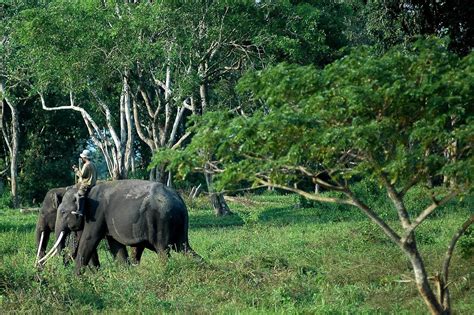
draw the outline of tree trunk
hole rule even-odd
[[[152,168],[149,172],[149,180],[152,181],[157,181],[157,176],[158,170],[157,172],[157,167]]]
[[[16,104],[11,100],[7,97],[7,93],[5,87],[4,82],[0,82],[0,93],[3,99],[9,107],[11,112],[11,133],[12,134],[8,135],[4,127],[3,120],[3,112],[4,106],[2,102],[1,119],[2,132],[9,151],[10,165],[10,174],[11,194],[14,208],[19,208],[18,186],[17,182],[18,174],[18,159],[19,137],[19,123],[18,110]]]
[[[432,314],[448,314],[451,312],[448,310],[444,310],[435,295],[429,284],[428,279],[424,265],[423,261],[416,246],[416,243],[412,242],[401,249],[407,254],[412,266],[416,284],[419,292],[428,308]]]
[[[18,186],[17,182],[18,174],[18,158],[19,136],[19,122],[17,108],[14,106],[11,107],[12,115],[12,142],[11,165],[10,167],[11,171],[11,191],[13,202],[14,209],[19,207]]]
[[[214,190],[212,182],[213,182],[212,175],[213,174],[209,173],[206,165],[204,173],[206,180],[206,182],[208,189],[210,200],[216,216],[223,216],[227,215],[232,214],[222,194],[216,193]],[[207,107],[207,87],[204,81],[200,86],[200,93],[202,114],[206,113]],[[200,71],[203,71],[203,67],[204,66],[200,65]],[[201,73],[202,77],[204,75]]]
[[[211,173],[205,172],[205,176],[209,194],[210,200],[216,216],[223,216],[232,214],[223,196],[223,194],[214,192],[213,183],[212,185],[213,177]]]

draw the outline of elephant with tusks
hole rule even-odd
[[[112,252],[125,246],[131,246],[136,247],[135,259],[139,260],[145,248],[167,256],[170,250],[188,253],[201,260],[199,255],[190,247],[188,237],[189,222],[187,209],[183,200],[176,191],[160,183],[141,180],[119,180],[100,183],[91,189],[85,204],[84,216],[78,216],[71,213],[77,210],[78,204],[77,188],[67,189],[57,212],[55,231],[57,242],[61,243],[64,236],[70,231],[82,231],[75,259],[75,272],[80,275],[82,267],[88,264],[102,238],[107,237]]]
[[[63,249],[66,245],[66,239],[70,236],[72,260],[77,256],[78,243],[82,233],[82,229],[74,231],[66,230],[60,240],[56,241],[48,255],[45,255],[51,233],[55,232],[56,221],[58,208],[62,201],[64,195],[68,189],[74,188],[71,186],[51,189],[47,192],[40,208],[35,231],[36,249],[37,247],[35,266],[42,267],[47,260]],[[123,262],[128,262],[128,255],[125,245],[112,252],[113,257]],[[91,257],[90,264],[96,267],[100,266],[99,258],[95,250]],[[136,248],[132,248],[132,262],[139,263],[136,257]],[[68,264],[71,258],[64,256],[64,263]],[[109,247],[115,244],[114,240],[108,239]]]

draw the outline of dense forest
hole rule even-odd
[[[224,1],[3,1],[0,5],[0,114],[2,137],[0,160],[2,204],[14,208],[39,205],[48,189],[74,184],[73,165],[83,149],[91,149],[102,180],[136,178],[158,181],[184,191],[202,189],[208,197],[217,216],[233,213],[223,196],[244,191],[274,189],[298,194],[309,202],[329,202],[357,207],[382,229],[386,236],[401,248],[412,264],[419,292],[432,313],[450,310],[447,286],[447,266],[439,280],[442,294],[436,296],[426,277],[413,232],[437,207],[472,194],[474,126],[474,6],[467,0],[340,1],[336,0]],[[393,229],[365,203],[351,187],[365,180],[372,181],[384,189],[398,213],[401,229]],[[417,214],[405,209],[404,199],[409,189],[426,185],[432,202]],[[471,215],[459,231],[458,239],[474,220]]]

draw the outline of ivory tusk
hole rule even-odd
[[[41,265],[42,264],[44,265],[50,258],[54,257],[54,256],[58,251],[57,247],[52,254],[48,257],[45,256],[46,259],[41,261]]]
[[[57,247],[58,247],[63,237],[64,233],[63,231],[62,231],[59,236],[56,242],[49,252],[41,259],[38,262],[38,264],[42,264],[44,262],[51,256],[55,255],[57,251]]]
[[[44,230],[42,233],[41,231],[41,235],[38,247],[35,263],[36,266],[38,263],[40,253],[43,241],[44,234]]]
[[[61,232],[59,235],[58,239],[56,241],[53,246],[45,256],[38,261],[38,263],[42,263],[43,261],[47,260],[47,258],[57,253],[55,251],[59,245],[59,244],[63,238],[64,234],[64,232]]]

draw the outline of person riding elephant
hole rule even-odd
[[[57,212],[55,231],[58,244],[68,231],[83,230],[75,260],[76,264],[76,273],[80,274],[82,267],[88,264],[100,241],[105,237],[113,241],[117,248],[128,246],[137,247],[136,259],[139,260],[145,247],[167,257],[171,249],[180,252],[185,252],[201,260],[200,256],[190,247],[188,239],[188,230],[189,224],[188,213],[185,203],[176,191],[160,183],[140,180],[117,180],[119,181],[102,182],[92,188],[85,204],[85,216],[81,217],[72,214],[77,210],[78,204],[77,188],[73,188],[66,191]],[[54,255],[55,249],[51,249],[47,255]]]
[[[85,150],[79,155],[83,163],[84,163],[82,169],[80,169],[75,165],[73,165],[73,169],[75,173],[78,178],[78,210],[71,213],[79,216],[83,216],[84,211],[84,207],[85,201],[91,189],[95,186],[97,178],[97,170],[95,165],[92,161],[91,153],[89,150]]]
[[[35,266],[42,267],[49,256],[45,257],[47,247],[51,232],[55,232],[56,221],[58,209],[67,190],[75,188],[71,186],[51,189],[46,194],[39,212],[35,231],[37,251]],[[143,250],[133,247],[132,248],[131,262],[128,258],[127,249],[123,246],[118,245],[113,239],[106,237],[108,245],[114,259],[116,259],[120,262],[138,264]],[[65,241],[67,237],[72,237],[71,248],[71,258],[74,259],[77,254],[78,246],[82,233],[82,229],[75,231],[66,231],[65,235],[61,241],[52,246],[57,248],[60,253],[65,246]],[[99,258],[95,250],[91,257],[90,263],[96,267],[100,266]],[[69,264],[69,255],[63,255],[63,260],[64,264]]]

